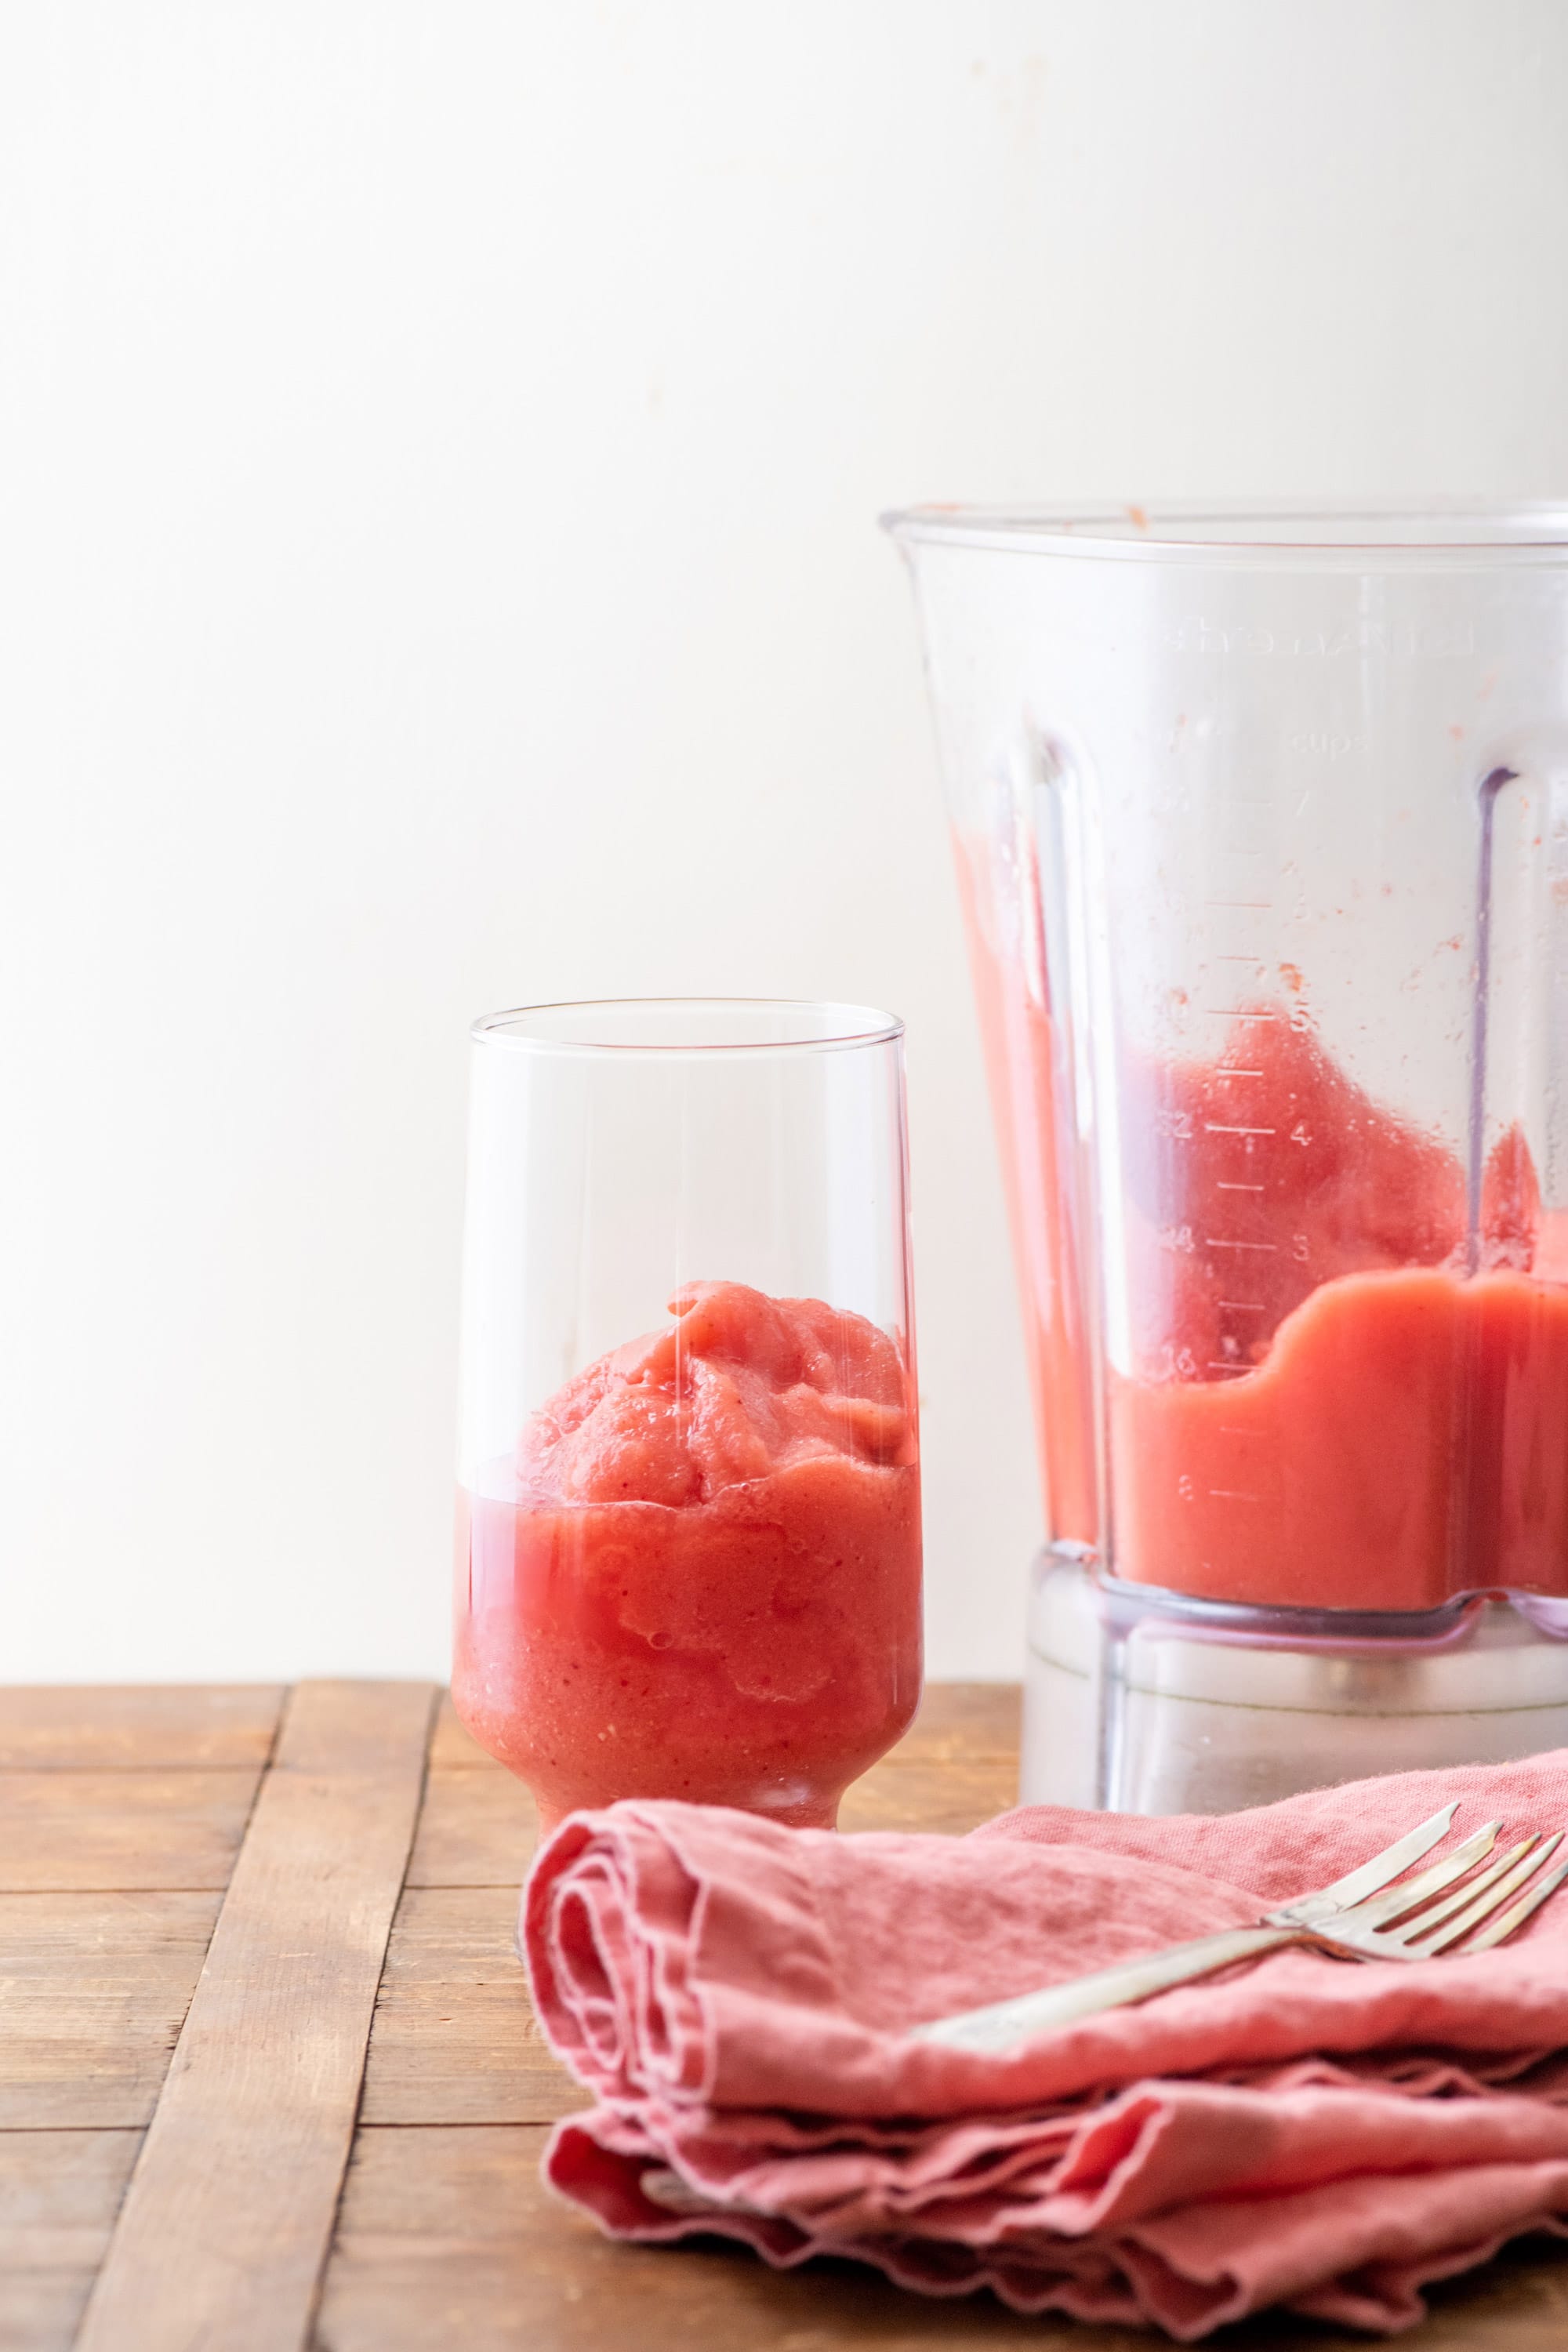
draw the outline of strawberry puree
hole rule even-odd
[[[1117,1573],[1204,1598],[1314,1607],[1415,1611],[1487,1587],[1568,1593],[1568,1288],[1533,1274],[1547,1244],[1531,1158],[1517,1129],[1501,1138],[1486,1167],[1471,1274],[1463,1172],[1451,1152],[1383,1109],[1329,1061],[1310,1028],[1279,1016],[1237,1023],[1217,1064],[1152,1068],[1129,1126],[1129,1189],[1137,1212],[1131,1255],[1132,1377],[1110,1372],[1109,1402]]]
[[[1121,1062],[1121,1129],[1126,1317],[1107,1379],[1109,1563],[1119,1576],[1216,1601],[1387,1611],[1430,1609],[1458,1593],[1500,1588],[1568,1596],[1568,1218],[1542,1214],[1531,1156],[1517,1128],[1501,1136],[1488,1159],[1473,1240],[1463,1167],[1450,1149],[1382,1107],[1329,1058],[1299,997],[1299,977],[1282,967],[1284,995],[1241,1013],[1214,1060]],[[1057,1034],[1026,939],[1027,889],[1010,911],[961,846],[961,877],[1022,1275],[1053,1536],[1092,1534],[1092,1423],[1084,1402],[1089,1358],[1065,1171],[1072,1146]]]
[[[670,1327],[630,1342],[581,1372],[528,1423],[512,1458],[489,1465],[460,1497],[455,1703],[473,1735],[533,1787],[546,1827],[567,1810],[630,1795],[680,1797],[756,1809],[786,1822],[831,1826],[843,1788],[898,1738],[913,1715],[921,1681],[921,1554],[917,1436],[906,1367],[895,1343],[866,1320],[813,1300],[775,1299],[736,1284],[695,1284],[675,1295]]]
[[[1409,1610],[1435,1607],[1457,1592],[1500,1587],[1568,1595],[1568,1289],[1510,1272],[1484,1273],[1467,1282],[1447,1270],[1416,1268],[1337,1277],[1288,1315],[1261,1364],[1236,1378],[1112,1382],[1110,1404],[1120,1575],[1210,1599],[1326,1608]]]

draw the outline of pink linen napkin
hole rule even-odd
[[[1157,1820],[1025,1808],[965,1838],[793,1831],[729,1810],[638,1801],[568,1818],[541,1853],[525,1892],[521,1935],[538,2010],[552,2046],[598,2101],[555,2129],[545,2177],[615,2235],[653,2242],[715,2232],[742,2240],[781,2267],[819,2253],[857,2256],[906,2285],[945,2295],[989,2287],[1018,2311],[1159,2326],[1184,2341],[1268,2305],[1392,2335],[1422,2316],[1421,2286],[1479,2263],[1521,2231],[1568,2229],[1568,1888],[1509,1947],[1474,1958],[1355,1965],[1300,1949],[1047,2034],[1007,2056],[961,2053],[908,2040],[910,2025],[1234,1924],[1337,1877],[1454,1798],[1457,1832],[1497,1816],[1512,1835],[1568,1822],[1568,1750],[1519,1764],[1394,1777],[1303,1796],[1246,1814]]]

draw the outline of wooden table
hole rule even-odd
[[[837,2352],[847,2346],[981,2352],[1149,2352],[1149,2334],[1020,2320],[988,2302],[930,2304],[840,2263],[780,2276],[742,2252],[618,2248],[542,2191],[536,2165],[550,2123],[581,2100],[541,2042],[511,1945],[519,1884],[534,1839],[531,1801],[472,1744],[431,1687],[361,1682],[259,1688],[0,1689],[0,2352]],[[1017,1693],[1003,1686],[933,1687],[910,1737],[850,1793],[844,1825],[963,1832],[1013,1800]],[[1568,2344],[1568,2261],[1536,2253],[1438,2293],[1421,2352],[1563,2352]],[[1226,2336],[1278,2352],[1365,2343],[1325,2329],[1268,2325]]]

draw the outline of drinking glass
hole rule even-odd
[[[915,1711],[921,1672],[920,1492],[901,1023],[854,1004],[730,1000],[624,1001],[529,1007],[484,1018],[474,1025],[463,1323],[453,1699],[471,1734],[532,1788],[547,1831],[569,1811],[640,1795],[742,1806],[790,1824],[832,1827],[843,1790],[900,1737]]]

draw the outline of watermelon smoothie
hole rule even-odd
[[[1464,1169],[1446,1146],[1384,1109],[1333,1065],[1310,1028],[1279,1024],[1247,1038],[1248,1128],[1272,1133],[1237,1137],[1225,1072],[1240,1057],[1238,1038],[1215,1062],[1152,1068],[1133,1117],[1130,1237],[1132,1367],[1108,1379],[1118,1574],[1202,1598],[1319,1608],[1418,1612],[1466,1592],[1514,1591],[1568,1597],[1568,1304],[1563,1219],[1543,1214],[1532,1158],[1517,1127],[1500,1136],[1484,1166],[1475,1233],[1469,1231]],[[1227,1247],[1210,1240],[1215,1200],[1227,1204]]]
[[[1105,1539],[1097,1502],[1088,1242],[1069,1184],[1073,1145],[1062,1045],[1048,1001],[1027,990],[984,891],[983,861],[960,847],[960,875],[1021,1274],[1049,1519],[1055,1538],[1100,1546],[1117,1577],[1218,1602],[1387,1612],[1431,1610],[1458,1594],[1501,1591],[1568,1598],[1568,1215],[1542,1210],[1531,1154],[1517,1126],[1496,1139],[1483,1171],[1472,1232],[1465,1169],[1447,1144],[1382,1106],[1332,1061],[1300,1000],[1300,975],[1281,966],[1283,1000],[1243,1014],[1212,1059],[1122,1059],[1120,1107],[1123,1329],[1105,1379]]]
[[[843,1789],[901,1736],[916,1707],[921,1674],[920,1498],[916,1415],[904,1357],[897,1342],[864,1318],[812,1299],[774,1298],[737,1283],[688,1285],[669,1302],[673,1321],[592,1363],[530,1419],[512,1454],[487,1465],[459,1495],[454,1703],[474,1738],[531,1785],[546,1830],[570,1810],[630,1796],[671,1797],[744,1807],[797,1825],[833,1826]]]

